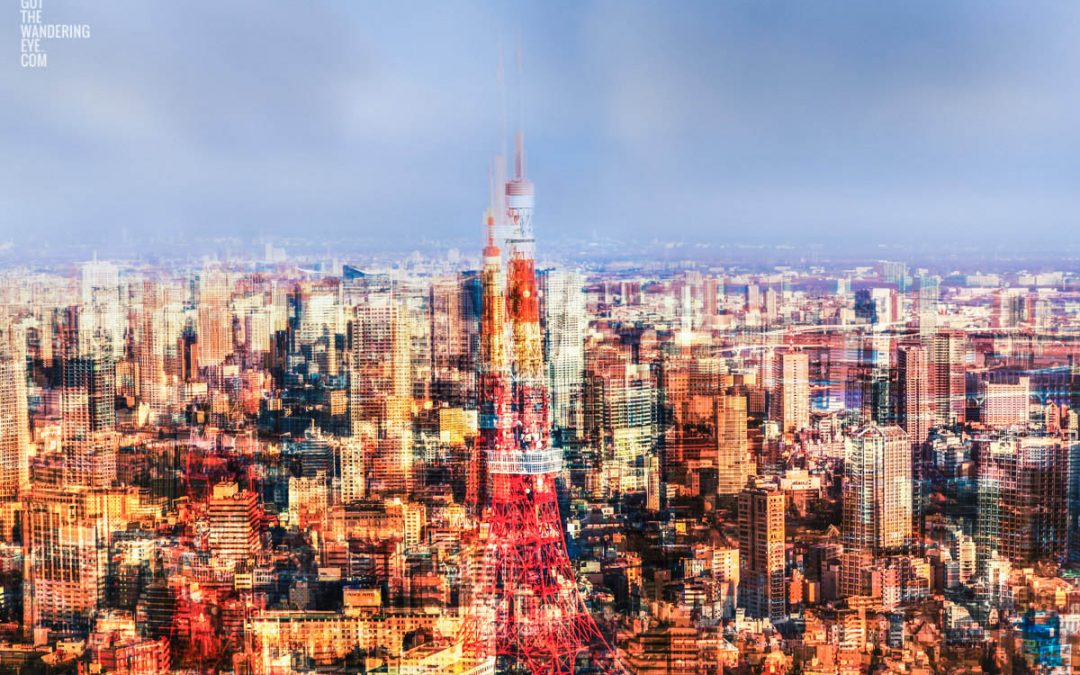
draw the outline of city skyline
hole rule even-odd
[[[0,171],[0,287],[0,673],[76,675],[1056,675],[1080,671],[1080,272],[1070,243],[1073,118],[1041,59],[1067,64],[1070,8],[908,4],[900,6],[587,3],[501,5],[463,2],[401,15],[391,4],[228,5],[20,1],[20,72],[0,82],[28,94],[0,119],[12,122]],[[47,106],[53,86],[65,90],[78,106]]]

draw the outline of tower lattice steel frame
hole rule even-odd
[[[522,138],[518,134],[514,177],[505,184],[505,201],[495,198],[486,218],[488,240],[484,252],[480,374],[480,449],[472,474],[476,481],[470,496],[482,516],[482,560],[474,578],[473,596],[461,631],[466,652],[477,658],[496,657],[501,669],[551,675],[573,675],[580,656],[591,650],[598,668],[609,672],[616,669],[611,651],[582,599],[568,554],[558,506],[555,480],[562,467],[562,451],[550,445],[549,395],[543,358],[532,232],[533,185],[526,177]],[[504,291],[501,275],[502,257],[494,235],[501,215],[509,221],[507,284]],[[498,203],[506,203],[505,214],[498,213]]]

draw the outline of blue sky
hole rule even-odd
[[[5,10],[9,45],[0,73],[0,236],[22,242],[41,236],[104,245],[121,233],[183,232],[189,240],[222,234],[253,237],[308,233],[312,238],[477,239],[486,198],[488,161],[501,147],[502,112],[495,75],[500,41],[507,55],[509,125],[522,121],[538,197],[537,234],[540,239],[590,234],[638,239],[677,238],[723,243],[824,242],[836,245],[967,240],[990,244],[1051,246],[1075,237],[1080,209],[1080,4],[1064,2],[537,2],[256,2],[43,0],[46,21],[90,23],[91,40],[49,42],[47,70],[18,67],[18,8]],[[522,86],[513,83],[513,50],[522,45]]]

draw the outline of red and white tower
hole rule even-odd
[[[568,555],[557,502],[555,480],[562,467],[561,451],[550,446],[549,398],[542,348],[532,226],[534,190],[526,175],[521,134],[517,138],[515,176],[504,185],[509,255],[505,296],[499,276],[502,255],[495,243],[496,217],[488,212],[488,244],[484,251],[480,389],[481,461],[486,480],[482,532],[486,532],[481,569],[463,631],[465,649],[476,657],[496,657],[501,672],[572,675],[580,655],[595,647],[606,662],[611,652],[582,600]]]

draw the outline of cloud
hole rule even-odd
[[[91,22],[92,40],[49,44],[50,68],[36,72],[0,63],[0,169],[0,240],[66,237],[107,244],[122,228],[137,236],[171,229],[193,239],[226,233],[242,237],[305,233],[314,238],[471,238],[486,200],[488,158],[499,149],[503,114],[526,129],[531,173],[537,185],[540,240],[589,232],[645,240],[678,227],[680,237],[713,241],[837,241],[868,244],[885,228],[896,237],[1049,242],[1061,228],[1075,227],[1079,100],[1070,75],[1080,64],[1080,49],[1070,29],[1080,11],[1069,4],[944,3],[685,3],[675,7],[644,2],[528,3],[434,3],[405,10],[391,3],[327,2],[296,4],[53,0],[47,20]],[[509,74],[505,107],[494,81],[499,41],[506,45]],[[512,46],[523,44],[524,79],[516,83]]]

